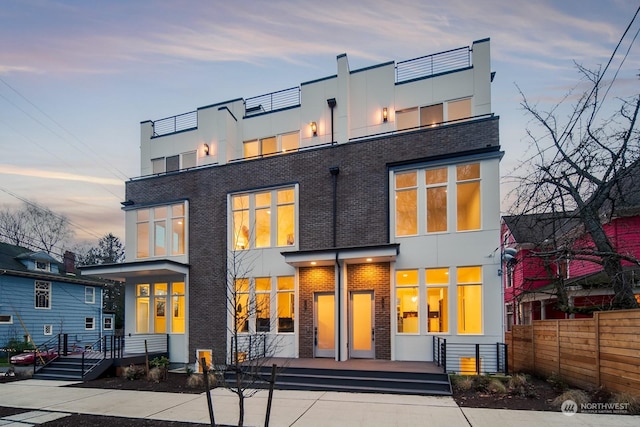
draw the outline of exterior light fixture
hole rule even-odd
[[[383,122],[387,122],[388,120],[388,111],[387,107],[384,107],[382,111],[382,114]]]
[[[310,125],[313,136],[317,136],[317,124],[314,120],[314,122],[311,122]]]
[[[318,262],[312,261],[310,264],[313,266],[315,266],[317,263]]]
[[[205,143],[203,149],[205,155],[208,156],[210,153],[210,149],[209,145]]]
[[[367,258],[366,261],[368,262],[372,262],[372,258]]]
[[[133,205],[134,203],[135,202],[129,199],[128,200],[121,202],[121,204],[123,207],[127,207]]]

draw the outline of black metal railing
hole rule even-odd
[[[422,78],[470,67],[471,65],[471,50],[468,46],[407,60],[396,63],[396,83],[400,83],[420,78]]]
[[[267,334],[242,334],[237,336],[237,347],[236,344],[236,336],[231,336],[231,359],[230,363],[234,365],[237,360],[240,364],[242,362],[265,358],[267,354],[267,339],[266,341]]]
[[[250,116],[296,106],[300,105],[300,87],[293,87],[290,88],[246,99],[245,102],[245,116]]]
[[[153,137],[156,137],[187,130],[196,129],[198,126],[198,121],[197,110],[157,120],[152,122]]]
[[[498,342],[494,344],[460,343],[448,342],[446,338],[433,336],[433,361],[446,372],[451,372],[465,374],[473,374],[478,375],[492,373],[508,373],[508,348],[507,344]]]

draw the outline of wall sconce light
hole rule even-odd
[[[313,136],[317,136],[317,124],[315,121],[310,123],[311,130],[313,134]]]
[[[205,155],[208,156],[210,153],[210,149],[209,145],[205,143],[203,149]]]
[[[388,120],[388,111],[387,107],[384,107],[382,111],[383,122],[387,122]]]

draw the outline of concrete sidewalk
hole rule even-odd
[[[411,426],[455,427],[460,426],[489,427],[515,425],[520,427],[539,426],[635,427],[640,425],[640,416],[585,414],[565,415],[559,412],[515,411],[471,408],[459,408],[451,397],[415,396],[376,394],[296,391],[275,390],[271,414],[270,426]],[[67,387],[61,387],[72,383],[29,379],[7,383],[0,383],[0,406],[23,408],[34,410],[154,419],[176,421],[209,423],[206,394],[181,394]],[[216,422],[220,424],[234,425],[237,420],[237,397],[225,389],[215,389],[211,391]],[[256,395],[246,400],[245,425],[263,426],[267,399],[267,391],[259,391]],[[0,419],[0,426],[9,424]]]

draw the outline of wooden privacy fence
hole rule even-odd
[[[590,319],[544,320],[533,321],[533,325],[514,325],[512,331],[505,333],[505,341],[509,349],[509,358],[508,365],[511,372],[528,372],[544,377],[557,375],[569,384],[583,388],[603,387],[610,391],[627,392],[640,397],[640,309],[593,313],[594,317]]]

